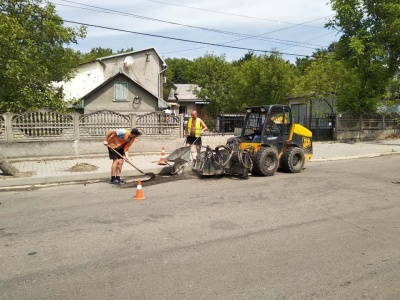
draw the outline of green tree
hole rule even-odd
[[[232,63],[234,66],[238,66],[239,65],[246,61],[248,61],[257,56],[254,53],[254,51],[248,51],[245,55],[238,60],[237,61],[233,61]]]
[[[202,88],[197,92],[197,96],[201,99],[207,99],[208,103],[205,107],[206,112],[210,117],[214,117],[221,113],[228,112],[230,111],[232,100],[231,85],[233,74],[233,68],[231,64],[226,61],[225,55],[218,56],[210,54],[205,54],[204,56],[194,60],[188,73],[191,74],[192,82],[197,84]]]
[[[134,48],[133,47],[129,47],[125,49],[123,48],[121,49],[116,52],[117,54],[121,53],[132,52],[134,51]]]
[[[386,92],[385,98],[387,105],[396,104],[396,103],[400,103],[400,74],[396,75],[390,80],[390,81],[388,85],[387,94]]]
[[[173,84],[180,84],[193,83],[192,78],[189,73],[190,71],[190,66],[194,63],[190,60],[182,58],[166,58],[165,61],[168,67],[165,73],[165,77],[167,78],[167,84],[164,86],[163,95],[164,100],[168,100],[168,97]]]
[[[285,97],[289,95],[293,87],[294,79],[294,69],[292,65],[281,58],[276,52],[270,55],[254,55],[243,61],[235,68],[234,77],[234,84],[231,84],[232,94],[235,99],[234,103],[236,108],[243,112],[244,107],[252,105],[265,105],[285,102]]]
[[[347,67],[352,70],[352,82],[347,82],[339,96],[345,103],[345,98],[359,103],[348,103],[347,108],[356,113],[373,112],[385,93],[389,82],[398,71],[400,64],[400,4],[398,0],[386,0],[382,1],[370,0],[330,0],[332,8],[336,13],[334,17],[326,26],[339,30],[342,34],[334,49],[338,58],[343,60]]]
[[[64,104],[61,91],[54,87],[51,83],[68,79],[79,60],[79,55],[71,49],[65,47],[73,43],[77,43],[77,39],[85,37],[85,28],[81,27],[77,29],[64,27],[62,19],[56,14],[54,5],[46,2],[44,6],[41,0],[0,0],[0,111],[22,112],[31,109],[47,108],[56,110],[62,108]]]
[[[190,69],[192,64],[193,64],[193,61],[183,58],[166,58],[165,61],[168,67],[166,71],[165,76],[166,76],[168,81],[174,84],[183,84],[192,83],[193,78],[190,73]]]
[[[80,63],[85,63],[94,61],[98,58],[104,57],[111,56],[113,53],[112,49],[108,48],[105,48],[98,47],[91,49],[92,50],[88,53],[83,53],[79,52],[80,58],[79,64]]]
[[[341,111],[353,110],[356,109],[353,105],[358,105],[358,101],[348,101],[348,89],[352,86],[357,86],[354,82],[356,76],[348,69],[342,61],[335,60],[333,53],[320,53],[317,59],[313,59],[308,62],[308,67],[302,71],[303,75],[299,77],[298,83],[297,82],[292,94],[301,96],[305,99],[310,100],[316,99],[320,101],[324,101],[329,106],[331,110],[329,113],[333,113],[334,111],[333,103],[336,103],[337,108]],[[340,95],[346,95],[343,97]]]

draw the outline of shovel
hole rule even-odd
[[[151,172],[148,172],[146,173],[142,171],[130,162],[126,157],[122,155],[114,149],[108,145],[107,145],[109,148],[125,161],[133,167],[138,171],[143,174],[147,176],[150,176],[150,178],[142,181],[147,181],[151,180],[155,178],[155,174]]]

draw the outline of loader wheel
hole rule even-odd
[[[305,157],[304,152],[301,148],[297,147],[290,147],[286,149],[282,155],[280,163],[280,167],[285,171],[292,173],[300,173],[302,170],[304,166],[305,162]]]
[[[279,163],[278,158],[278,156],[275,150],[271,148],[267,147],[260,149],[254,156],[253,169],[253,173],[257,175],[266,176],[270,176],[274,175],[274,174],[278,168]]]

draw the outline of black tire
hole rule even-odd
[[[274,149],[267,147],[261,149],[256,153],[254,154],[253,169],[253,174],[263,176],[270,176],[274,175],[279,165],[278,155],[276,151]]]
[[[304,152],[301,148],[297,147],[289,147],[283,153],[281,158],[280,165],[283,170],[287,172],[294,173],[300,173],[302,170],[304,166],[305,162],[305,157]]]
[[[177,175],[181,175],[184,171],[184,167],[185,169],[186,163],[184,162],[175,162],[173,166],[173,170],[171,174],[175,175],[175,174]]]

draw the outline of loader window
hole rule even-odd
[[[271,109],[269,118],[268,119],[266,125],[266,132],[267,136],[273,137],[277,137],[281,134],[285,127],[285,124],[289,123],[288,122],[288,118],[284,110],[284,107],[280,106],[276,106]]]
[[[263,124],[264,124],[265,118],[265,114],[255,113],[253,113],[248,116],[245,126],[244,135],[248,138],[246,139],[252,140],[254,136],[258,135],[258,137],[261,133]]]

